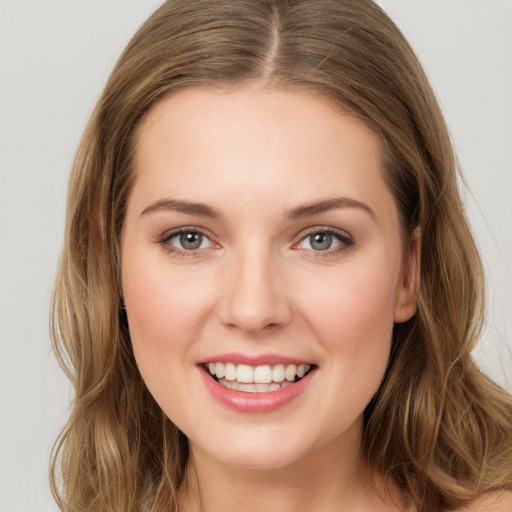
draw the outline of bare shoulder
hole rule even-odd
[[[494,492],[491,492],[476,500],[470,504],[452,511],[455,512],[512,512],[512,491],[498,491]]]

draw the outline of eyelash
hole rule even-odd
[[[205,248],[199,248],[195,250],[191,250],[181,249],[170,243],[171,239],[172,239],[183,234],[196,234],[200,235],[206,239],[212,244],[215,244],[207,233],[201,229],[194,226],[185,226],[166,233],[158,241],[168,253],[181,257],[193,257],[199,255]]]
[[[355,242],[351,235],[345,231],[329,227],[316,226],[301,234],[300,240],[291,247],[296,250],[306,250],[312,253],[316,257],[326,257],[334,255],[347,250],[354,246]],[[157,241],[169,253],[181,257],[193,257],[199,255],[205,248],[200,248],[192,250],[181,249],[170,243],[172,239],[183,234],[196,234],[200,235],[208,240],[210,244],[215,245],[210,236],[203,230],[194,226],[185,226],[166,233]],[[338,241],[340,244],[332,249],[319,250],[309,249],[302,249],[298,246],[314,234],[330,235]]]
[[[310,229],[303,234],[300,239],[293,247],[299,250],[306,250],[311,251],[314,257],[327,257],[335,255],[345,251],[351,248],[355,245],[355,241],[351,235],[345,231],[330,227],[314,226],[316,227]],[[339,245],[331,249],[319,250],[300,249],[298,246],[306,240],[315,234],[330,235],[339,242]]]

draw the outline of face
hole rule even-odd
[[[364,124],[333,109],[328,102],[306,92],[259,89],[216,90],[207,88],[192,88],[173,94],[155,105],[139,127],[135,163],[136,181],[129,198],[122,240],[122,285],[135,358],[145,382],[164,412],[188,437],[192,454],[235,467],[257,468],[284,467],[324,451],[356,452],[360,443],[363,410],[379,387],[389,359],[393,323],[407,320],[414,312],[414,263],[403,246],[398,215],[394,200],[383,180],[378,138]]]

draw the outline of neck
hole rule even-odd
[[[181,490],[181,499],[183,512],[233,512],[243,511],[289,512],[303,510],[328,512],[333,511],[391,511],[399,508],[390,508],[378,497],[370,483],[360,461],[360,429],[356,429],[351,439],[346,439],[343,443],[337,440],[322,446],[283,467],[261,468],[246,468],[234,467],[213,458],[192,443],[190,445],[190,456],[184,485]]]

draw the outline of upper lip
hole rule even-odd
[[[297,365],[314,364],[309,360],[303,359],[295,357],[278,354],[267,353],[265,354],[253,355],[238,353],[225,353],[221,354],[217,354],[199,361],[198,364],[202,364],[219,362],[222,363],[245,364],[251,366],[273,365],[282,364],[293,364]]]

